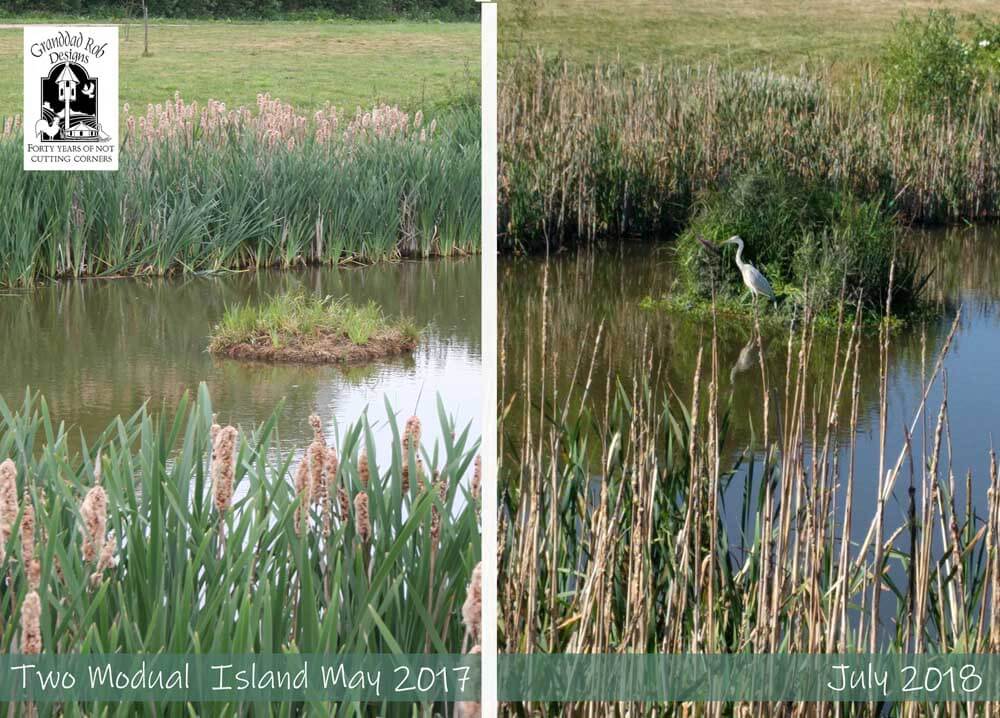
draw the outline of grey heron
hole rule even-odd
[[[755,300],[758,295],[766,297],[772,301],[777,299],[767,279],[751,263],[743,261],[742,254],[744,247],[744,242],[740,236],[733,236],[724,242],[724,244],[737,244],[737,250],[735,259],[744,283],[750,290]]]

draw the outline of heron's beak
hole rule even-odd
[[[703,237],[699,236],[698,240],[702,245],[706,249],[712,252],[718,252],[718,247],[711,242],[707,240]]]

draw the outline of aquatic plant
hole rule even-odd
[[[309,363],[368,360],[380,356],[412,350],[420,333],[409,319],[387,317],[375,302],[357,305],[345,299],[337,299],[298,291],[277,295],[262,304],[247,304],[228,307],[222,319],[215,327],[210,338],[209,351],[218,355],[240,358]],[[362,457],[362,482],[367,483],[366,460]]]
[[[73,173],[22,172],[20,119],[0,121],[0,203],[6,210],[0,220],[0,285],[20,285],[51,278],[213,272],[241,268],[286,267],[479,252],[479,117],[475,109],[456,109],[430,122],[392,107],[378,107],[346,117],[330,106],[307,117],[271,97],[260,96],[257,107],[230,109],[214,101],[203,107],[177,99],[126,118],[118,172]]]
[[[836,314],[841,298],[877,314],[884,310],[890,289],[896,314],[914,309],[924,280],[918,276],[912,250],[902,244],[894,216],[885,211],[878,200],[860,201],[850,191],[806,181],[766,164],[736,176],[720,190],[707,193],[696,202],[693,217],[677,241],[681,272],[681,291],[708,300],[712,298],[738,298],[746,292],[732,255],[721,243],[736,234],[746,242],[745,259],[762,271],[779,294],[783,310],[800,312],[806,303],[814,313]]]
[[[894,351],[889,321],[882,322],[874,350],[862,330],[861,306],[839,316],[835,340],[817,347],[815,317],[808,315],[771,346],[779,360],[768,365],[759,329],[749,347],[763,388],[751,411],[754,431],[747,445],[732,438],[733,406],[720,365],[718,329],[706,328],[688,383],[654,389],[657,368],[648,352],[635,355],[634,371],[617,377],[593,371],[604,350],[600,326],[575,339],[594,348],[568,368],[550,337],[559,302],[548,302],[543,285],[543,306],[520,366],[507,366],[501,350],[499,425],[499,640],[502,651],[522,653],[867,653],[969,653],[994,651],[1000,636],[997,620],[1000,477],[993,449],[982,447],[990,468],[982,489],[954,474],[948,457],[947,389],[942,372],[961,315],[939,342],[925,340],[918,361],[922,388],[906,426],[899,432],[888,425],[888,359]],[[687,706],[677,704],[534,706],[536,715],[688,715]],[[870,405],[879,448],[873,464],[861,464],[857,435]],[[812,715],[881,715],[884,706],[810,704],[802,709]],[[719,704],[720,715],[779,714],[784,707],[755,704]],[[877,354],[880,369],[877,389],[864,383],[860,366]],[[936,715],[937,705],[902,705],[900,715]],[[519,715],[520,705],[504,707],[504,715]],[[871,492],[859,490],[861,481],[873,483]]]
[[[938,114],[892,100],[875,74],[864,76],[846,90],[822,75],[785,76],[769,70],[739,71],[714,67],[646,66],[636,69],[620,64],[575,65],[538,55],[513,58],[504,66],[499,87],[499,189],[501,246],[509,250],[535,250],[630,236],[659,239],[674,234],[687,223],[698,197],[727,185],[732,179],[768,161],[807,182],[846,188],[862,201],[880,201],[908,222],[978,221],[1000,216],[1000,167],[991,159],[1000,153],[1000,95],[991,86]]]
[[[378,444],[367,416],[347,426],[329,425],[325,439],[341,456],[339,478],[349,495],[364,495],[357,472],[360,450],[367,452],[370,475],[369,532],[363,548],[351,520],[332,517],[329,535],[324,535],[318,506],[305,505],[307,531],[296,533],[293,514],[300,505],[291,476],[306,447],[288,447],[277,440],[278,413],[257,427],[234,427],[233,482],[236,489],[222,518],[229,551],[212,550],[223,530],[215,501],[213,448],[229,449],[225,428],[212,440],[213,406],[203,386],[195,399],[185,395],[175,409],[152,412],[146,409],[116,420],[77,453],[69,448],[67,428],[53,421],[43,398],[29,392],[19,407],[0,402],[0,452],[17,470],[18,489],[31,497],[37,533],[46,538],[35,545],[41,580],[38,584],[19,558],[22,515],[15,520],[4,570],[6,589],[0,595],[0,647],[8,652],[193,654],[220,653],[457,653],[463,651],[462,607],[474,567],[480,559],[480,528],[467,488],[479,440],[437,406],[441,440],[414,448],[449,482],[446,495],[401,492],[400,428],[390,406],[379,424],[391,433],[390,444]],[[82,557],[79,506],[95,489],[95,472],[106,495],[107,534],[95,564]],[[289,715],[289,711],[341,716],[413,715],[413,705],[341,703],[309,706],[255,705],[254,714]],[[157,715],[230,715],[236,706],[214,705],[161,704],[156,707]],[[439,533],[431,575],[430,509],[439,507]],[[112,708],[125,714],[145,714],[149,706],[120,704]],[[104,708],[67,704],[57,707],[63,715]],[[39,713],[48,714],[50,707],[39,703]]]

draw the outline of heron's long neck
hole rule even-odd
[[[737,245],[737,250],[735,259],[738,267],[742,269],[745,264],[742,257],[744,246],[742,242]]]

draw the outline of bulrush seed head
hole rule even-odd
[[[418,463],[420,460],[418,455],[421,435],[421,425],[418,416],[411,416],[406,423],[401,443],[402,451],[402,492],[405,496],[409,491],[410,483],[409,469],[410,455],[411,448]]]
[[[362,449],[359,456],[358,463],[358,469],[360,481],[363,487],[367,490],[370,479],[370,472],[368,459],[366,450]]]
[[[39,559],[35,558],[29,562],[26,569],[26,573],[29,587],[33,590],[37,590],[40,585],[41,573],[41,563]],[[57,573],[61,579],[61,573],[59,572],[58,559],[54,555],[53,559],[56,563]]]
[[[107,495],[102,486],[97,485],[89,489],[81,505],[80,511],[83,522],[83,539],[82,554],[84,562],[91,562],[96,559],[103,546],[106,533],[107,517]]]
[[[21,653],[29,655],[38,655],[42,649],[42,640],[40,626],[41,604],[39,596],[35,590],[31,590],[26,596],[21,611]]]
[[[95,586],[100,583],[104,571],[117,565],[117,559],[115,555],[116,542],[114,532],[108,533],[108,535],[101,550],[97,566],[95,571],[90,578],[92,586]]]
[[[17,473],[16,465],[11,459],[7,459],[0,466],[0,561],[4,558],[7,544],[18,512],[16,479]]]
[[[325,445],[314,440],[307,449],[307,456],[309,468],[310,482],[310,493],[313,503],[321,505],[327,493],[327,485],[324,479],[325,463],[327,450]]]
[[[472,499],[478,502],[480,500],[481,492],[481,455],[476,455],[474,462],[474,469],[471,487]]]
[[[24,506],[24,510],[21,521],[20,528],[23,560],[26,568],[30,567],[31,563],[34,558],[35,540],[35,513],[30,495],[26,490],[23,497]]]
[[[431,509],[431,527],[430,531],[432,546],[435,548],[440,537],[441,525],[441,515],[436,503]],[[435,480],[435,485],[437,489],[438,499],[443,503],[446,499],[448,484],[445,478],[438,479],[436,475]]]
[[[235,475],[236,450],[238,438],[238,431],[230,425],[217,431],[213,444],[211,470],[214,504],[220,515],[224,515],[229,509],[231,505]]]
[[[411,416],[406,423],[402,440],[402,445],[404,457],[412,447],[415,453],[419,450],[421,435],[421,424],[418,416]]]
[[[369,512],[368,494],[361,490],[355,497],[354,501],[357,532],[362,541],[367,542],[370,536],[371,530]]]
[[[456,713],[459,718],[480,718],[481,714],[481,706],[479,702],[470,701],[456,702]],[[478,644],[470,648],[469,655],[477,655],[481,654],[481,648]]]
[[[467,591],[466,599],[462,607],[462,619],[468,633],[474,640],[479,641],[481,637],[482,607],[482,565],[480,561],[475,567],[471,575]]]
[[[340,509],[340,517],[342,522],[346,523],[350,517],[350,501],[348,493],[343,486],[338,486],[337,492]]]
[[[318,415],[312,414],[309,418],[309,422],[314,434],[314,441],[319,443],[325,446],[325,438],[323,434],[321,421]]]

